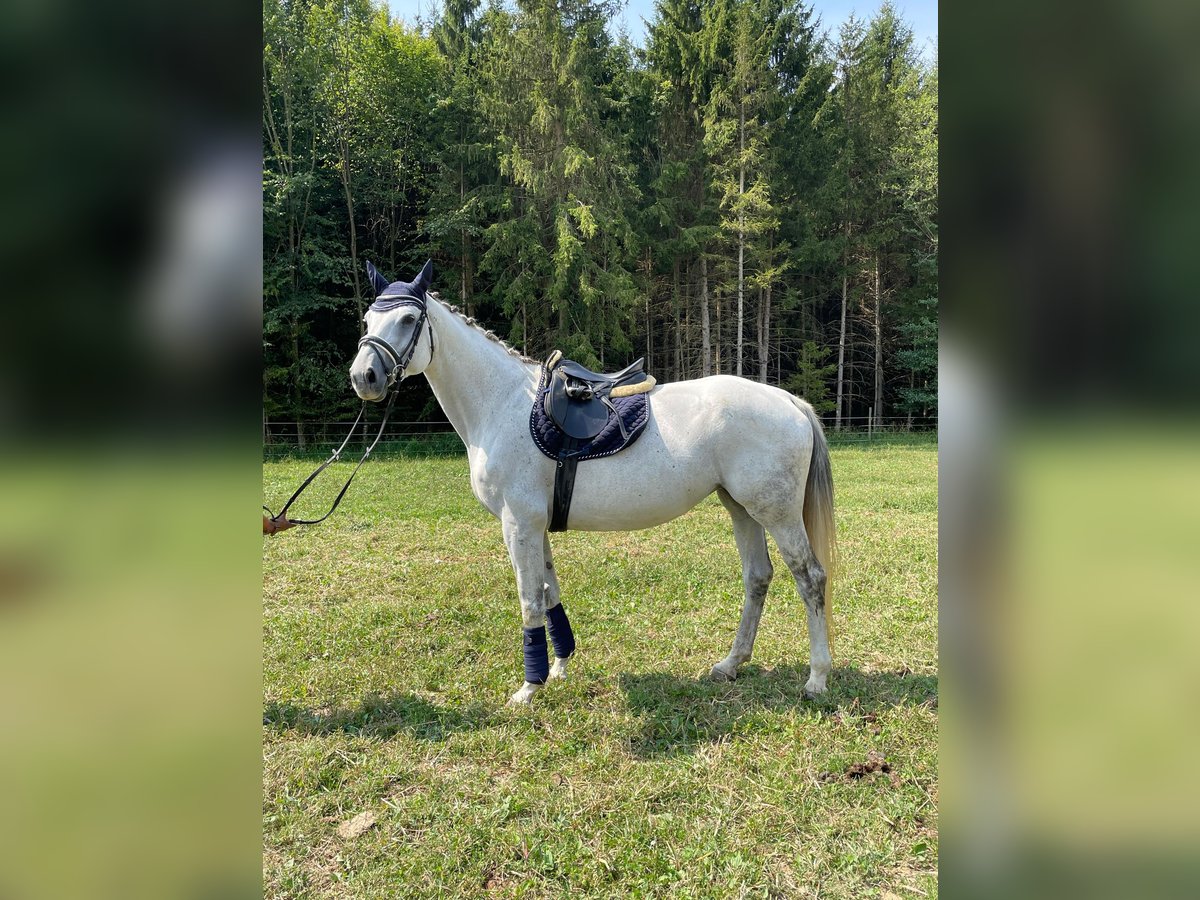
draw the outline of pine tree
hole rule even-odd
[[[716,73],[707,59],[713,49],[707,45],[714,30],[705,17],[705,6],[693,0],[660,0],[650,31],[646,56],[657,88],[655,106],[656,130],[643,162],[652,174],[645,193],[649,200],[645,228],[655,252],[655,265],[658,272],[682,270],[682,281],[672,292],[675,335],[681,334],[678,322],[681,306],[686,321],[691,318],[693,307],[698,321],[699,361],[689,371],[706,376],[714,372],[714,350],[709,271],[710,257],[718,232],[719,211],[711,187],[711,165],[704,138],[704,113],[710,102]],[[691,329],[685,330],[689,340],[695,340]]]
[[[822,115],[829,130],[829,137],[836,149],[823,190],[823,204],[836,228],[833,243],[840,260],[840,292],[835,411],[835,429],[841,430],[846,412],[847,378],[847,355],[852,262],[861,225],[862,187],[862,122],[864,118],[860,99],[861,91],[858,83],[864,30],[862,24],[852,15],[840,28],[836,52],[836,91],[831,94]]]
[[[496,218],[501,192],[494,142],[480,111],[481,88],[479,66],[486,52],[484,23],[479,14],[480,0],[447,0],[432,33],[447,64],[436,115],[441,148],[438,158],[439,175],[423,230],[431,237],[439,254],[444,284],[455,289],[458,301],[472,317],[478,313],[476,279],[481,253],[480,240],[488,225]]]
[[[264,5],[263,103],[264,156],[263,184],[264,252],[263,271],[264,413],[292,418],[300,447],[306,444],[304,421],[311,412],[310,393],[324,378],[317,361],[328,346],[311,334],[311,319],[322,310],[344,306],[346,300],[325,288],[337,275],[338,232],[323,211],[334,188],[322,165],[317,145],[318,113],[315,86],[320,71],[317,57],[307,37],[308,6],[268,0]]]
[[[352,401],[345,392],[345,346],[352,346],[359,330],[365,297],[359,277],[363,249],[394,254],[399,245],[411,246],[419,210],[425,206],[430,104],[439,64],[432,42],[389,22],[386,13],[365,2],[268,2],[264,6],[264,388],[265,412],[293,417],[303,442],[303,419],[344,412]]]
[[[885,408],[885,333],[890,329],[884,313],[912,281],[906,235],[912,221],[906,210],[912,179],[909,144],[915,136],[903,128],[906,109],[919,98],[919,79],[911,29],[903,23],[889,0],[885,1],[869,23],[863,44],[861,85],[865,88],[866,133],[867,137],[864,171],[866,228],[862,231],[870,308],[864,312],[871,325],[873,342],[871,420],[881,425]]]
[[[778,35],[778,22],[768,18],[766,3],[756,0],[739,0],[710,19],[712,29],[729,29],[730,58],[725,63],[724,76],[713,92],[705,112],[705,143],[713,162],[714,187],[721,201],[721,226],[736,255],[736,310],[735,375],[743,375],[747,250],[753,255],[757,242],[775,230],[779,223],[772,199],[767,154],[773,123],[767,116],[775,101],[777,86],[770,67],[771,53]],[[713,46],[721,42],[714,36]]]
[[[931,64],[913,67],[904,89],[895,165],[903,175],[902,188],[905,257],[902,275],[907,277],[910,286],[902,293],[898,329],[902,349],[896,353],[897,360],[907,372],[907,378],[901,378],[899,407],[906,413],[909,428],[915,415],[925,416],[937,407],[937,352],[938,236],[937,213],[938,183],[938,95],[937,64],[935,59]]]
[[[508,33],[495,43],[487,68],[483,109],[497,137],[500,170],[514,187],[498,222],[487,230],[488,249],[482,262],[499,282],[508,315],[521,317],[520,340],[527,345],[531,313],[544,341],[583,361],[598,365],[597,344],[628,345],[620,316],[638,302],[639,295],[630,270],[636,248],[626,205],[635,199],[631,170],[614,114],[615,55],[605,27],[616,6],[608,0],[521,0],[515,14],[495,13],[493,21]]]

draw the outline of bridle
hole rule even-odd
[[[366,334],[358,341],[358,348],[369,346],[375,351],[388,370],[386,389],[390,390],[398,381],[403,379],[404,373],[414,354],[427,321],[427,300],[410,295],[393,295],[389,296],[385,293],[372,304],[371,309],[380,312],[384,312],[407,306],[414,306],[418,311],[412,333],[402,352],[397,352],[393,346],[383,338],[376,335]],[[432,330],[430,327],[430,357],[434,351]]]
[[[429,333],[430,361],[434,352],[433,328],[428,318],[427,298],[421,298],[410,295],[388,295],[384,293],[372,304],[371,309],[382,312],[413,305],[418,311],[412,334],[400,353],[385,338],[368,334],[359,339],[358,347],[370,346],[388,371],[385,392],[389,394],[384,414],[375,438],[365,451],[338,494],[329,510],[320,518],[309,520],[296,519],[288,520],[287,513],[290,507],[321,472],[338,459],[358,427],[369,403],[378,401],[364,401],[357,417],[344,441],[318,468],[311,473],[289,498],[278,514],[273,514],[267,506],[263,506],[274,527],[285,521],[295,525],[310,525],[322,522],[336,510],[358,471],[380,441],[399,390],[391,390],[402,381],[424,331]]]

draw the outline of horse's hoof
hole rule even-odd
[[[821,695],[825,693],[827,689],[824,681],[817,682],[810,678],[810,679],[805,685],[803,690],[804,696],[810,699],[817,699]]]
[[[710,671],[710,678],[716,682],[722,683],[735,681],[737,677],[737,673],[736,669],[724,669],[720,663],[713,666]]]
[[[518,707],[531,705],[533,697],[536,692],[542,685],[537,685],[526,682],[517,692],[512,695],[507,704],[510,707]]]
[[[556,657],[551,667],[548,677],[549,680],[562,680],[567,678],[567,659]]]

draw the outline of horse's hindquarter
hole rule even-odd
[[[781,490],[781,481],[804,484],[812,443],[811,429],[788,393],[733,376],[712,377],[668,384],[655,389],[651,396],[651,415],[645,431],[634,445],[614,456],[579,463],[568,524],[570,530],[632,530],[662,524],[684,514],[720,486],[755,503]]]

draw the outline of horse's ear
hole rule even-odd
[[[422,293],[426,291],[431,283],[433,274],[432,259],[428,259],[414,282],[414,287]]]
[[[391,284],[378,271],[370,261],[366,261],[366,269],[374,291],[376,298]]]

